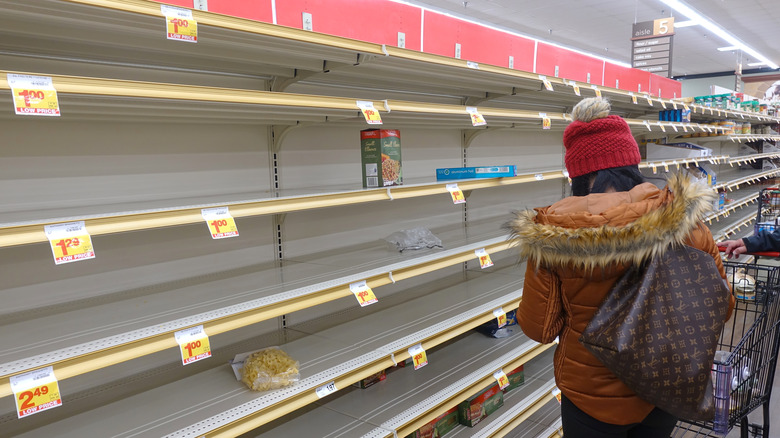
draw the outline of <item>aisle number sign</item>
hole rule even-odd
[[[355,296],[359,303],[361,307],[364,307],[378,302],[378,298],[377,298],[372,290],[367,284],[365,280],[358,282],[349,284],[350,289]]]
[[[60,110],[56,91],[51,77],[13,74],[7,74],[7,82],[12,92],[15,114],[20,115],[55,116],[60,116]]]
[[[374,106],[372,101],[356,101],[357,106],[361,111],[365,119],[368,124],[382,124],[382,120],[379,112]]]
[[[166,29],[167,39],[197,43],[197,23],[192,15],[192,11],[188,9],[174,7],[166,5],[161,5],[161,11],[166,20]]]
[[[494,372],[493,376],[496,380],[500,389],[502,390],[509,386],[509,381],[507,376],[503,369],[497,370],[499,371]]]
[[[476,107],[466,107],[466,110],[470,115],[473,126],[483,126],[488,124]]]
[[[74,222],[43,226],[45,233],[50,242],[56,266],[57,265],[95,258],[95,254],[89,233],[86,229],[84,221]]]
[[[506,314],[503,308],[498,308],[493,311],[493,313],[497,320],[498,328],[501,328],[507,325],[507,319]]]
[[[211,357],[211,350],[208,335],[204,332],[202,324],[198,326],[178,331],[174,333],[175,338],[180,347],[183,365],[185,365]]]
[[[423,367],[428,364],[427,355],[421,344],[418,344],[409,348],[408,351],[413,361],[414,369],[417,370]]]
[[[478,258],[480,265],[481,269],[484,269],[493,266],[493,263],[489,255],[484,248],[475,250],[475,253]]]
[[[465,196],[462,191],[457,184],[446,184],[446,188],[451,195],[454,204],[461,204],[466,202]]]
[[[240,236],[234,219],[231,215],[228,207],[218,207],[216,208],[210,208],[202,209],[201,212],[203,218],[206,222],[211,235],[213,239],[220,239]]]
[[[58,383],[51,366],[11,377],[10,378],[10,385],[15,399],[17,415],[19,419],[56,407],[61,406],[62,404]]]

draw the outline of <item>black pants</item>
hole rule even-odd
[[[656,408],[641,422],[624,426],[605,423],[595,419],[582,411],[563,395],[561,405],[561,413],[564,438],[664,438],[670,436],[677,422],[676,418],[670,414]]]

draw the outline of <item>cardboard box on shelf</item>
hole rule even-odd
[[[361,131],[361,156],[363,188],[370,188],[401,185],[403,183],[401,157],[400,131],[389,129],[369,129]]]
[[[712,155],[712,149],[704,147],[691,143],[678,143],[666,144],[648,143],[646,146],[646,157],[648,161],[664,160],[668,160],[688,158],[707,157]]]
[[[516,176],[516,166],[512,165],[504,165],[500,166],[485,166],[473,167],[451,168],[440,168],[436,169],[436,180],[448,180],[497,177],[509,177]]]
[[[464,401],[458,405],[458,420],[461,424],[472,427],[494,412],[503,405],[503,392],[496,383],[488,387]]]
[[[520,331],[517,324],[516,309],[506,312],[506,325],[498,328],[498,322],[495,318],[481,325],[476,327],[477,331],[491,337],[498,338],[508,337],[516,332]]]
[[[363,389],[367,388],[386,379],[386,369],[379,372],[361,380],[353,384],[353,386]]]
[[[457,406],[450,409],[444,413],[411,434],[407,435],[407,438],[438,438],[442,437],[453,429],[458,425],[458,409]]]
[[[520,366],[513,370],[507,373],[507,377],[509,381],[509,386],[505,387],[503,392],[508,392],[521,386],[524,384],[524,365],[520,365]]]

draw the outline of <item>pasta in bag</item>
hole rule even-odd
[[[236,378],[246,384],[248,388],[257,391],[264,391],[286,387],[300,380],[299,363],[278,347],[269,347],[264,349],[237,355],[231,362]]]

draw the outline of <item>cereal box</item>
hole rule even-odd
[[[523,385],[524,383],[524,367],[525,366],[521,365],[513,370],[507,373],[507,375],[509,382],[509,386],[505,387],[503,392],[508,392]]]
[[[503,391],[499,388],[498,384],[494,384],[462,402],[458,405],[458,421],[462,424],[471,427],[473,427],[486,417],[494,412],[503,405]]]
[[[401,185],[403,182],[401,160],[401,152],[400,131],[384,129],[368,129],[361,131],[361,158],[363,182],[363,188],[370,188]]]

